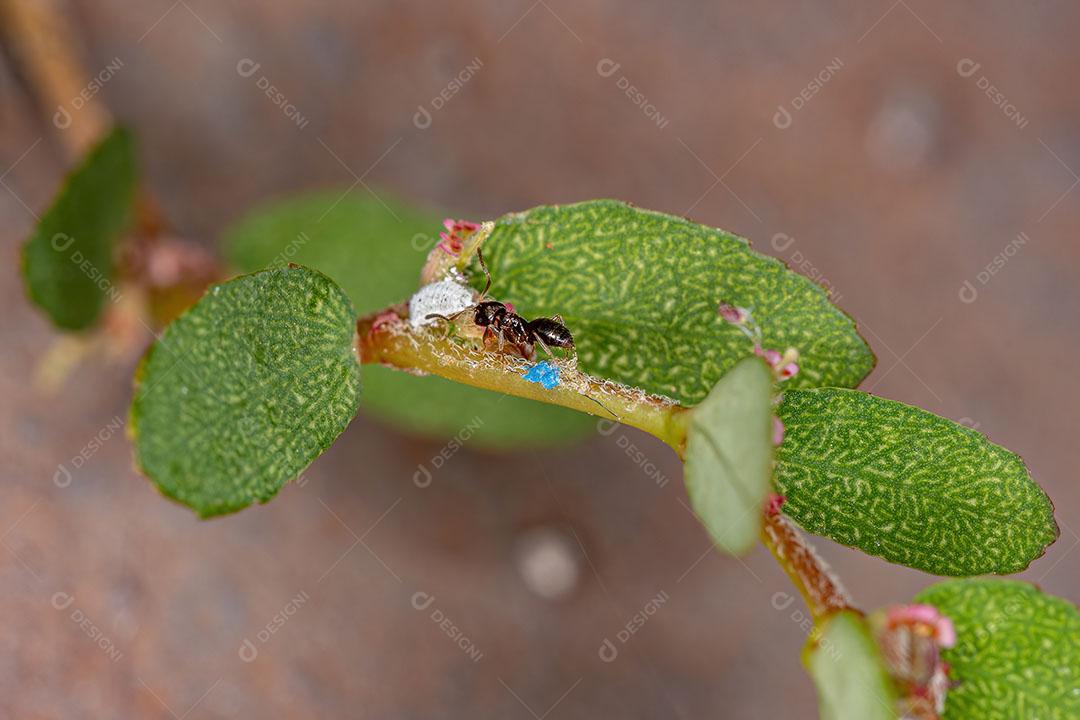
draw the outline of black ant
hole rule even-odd
[[[505,343],[514,348],[521,357],[527,360],[535,359],[535,345],[538,344],[553,358],[552,347],[574,350],[573,336],[558,315],[553,318],[538,318],[528,322],[500,301],[484,300],[492,282],[491,275],[478,248],[477,255],[486,277],[486,285],[480,297],[480,302],[448,317],[438,314],[428,314],[426,319],[437,318],[450,322],[469,310],[473,310],[473,322],[479,327],[484,328],[482,340],[497,339],[499,351]]]

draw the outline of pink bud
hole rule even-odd
[[[776,416],[772,416],[773,426],[773,434],[772,441],[775,447],[781,445],[785,436],[785,428],[782,421]]]
[[[450,235],[442,231],[439,235],[441,241],[438,246],[438,247],[448,254],[454,256],[459,255],[462,248],[461,242],[454,235]]]
[[[775,493],[770,493],[767,500],[766,507],[766,515],[775,515],[780,512],[782,506],[786,501],[785,496]]]
[[[936,626],[938,641],[941,646],[945,648],[951,648],[955,645],[957,638],[954,626],[950,618],[945,616],[941,616]]]
[[[780,368],[779,373],[780,378],[786,380],[796,375],[799,371],[799,366],[795,363],[789,363]]]
[[[747,310],[732,305],[727,303],[721,303],[718,308],[718,314],[723,320],[731,324],[740,325],[744,324],[748,318],[749,314]]]

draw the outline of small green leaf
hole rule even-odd
[[[825,618],[816,628],[804,651],[803,661],[817,688],[819,697],[819,712],[821,720],[896,720],[896,697],[894,685],[887,672],[878,648],[866,623],[855,611],[841,611]]]
[[[133,141],[128,130],[117,127],[96,146],[67,178],[52,205],[40,219],[32,234],[23,247],[22,270],[29,298],[45,312],[56,326],[65,330],[81,330],[90,327],[97,321],[106,297],[119,297],[113,282],[113,243],[127,225],[136,183],[136,174]]]
[[[265,502],[335,441],[354,416],[359,404],[360,377],[354,349],[355,315],[346,294],[326,276],[301,266],[258,272],[212,287],[196,305],[169,326],[148,351],[137,373],[130,422],[138,465],[164,494],[182,502],[204,517],[236,511],[256,501]]]
[[[1080,717],[1080,613],[1072,603],[1043,593],[1026,582],[994,579],[950,580],[931,586],[917,596],[916,601],[933,605],[952,620],[957,634],[957,646],[942,651],[942,658],[950,665],[949,678],[959,683],[946,695],[944,720],[1074,720]]]
[[[715,386],[702,403],[693,409],[687,435],[684,476],[691,505],[719,548],[731,554],[743,554],[756,545],[761,528],[764,502],[769,491],[773,455],[772,432],[772,374],[763,360],[750,356],[736,364]]]
[[[786,392],[778,413],[786,428],[786,437],[777,454],[776,482],[780,493],[787,496],[783,511],[805,529],[894,562],[936,574],[961,576],[989,573],[1010,573],[1022,570],[1059,536],[1052,505],[1018,456],[994,444],[975,431],[920,409],[853,390],[823,388]]]
[[[248,272],[293,261],[322,271],[343,287],[361,313],[373,312],[408,298],[416,290],[425,256],[438,240],[441,223],[434,213],[417,210],[384,196],[385,205],[370,195],[335,192],[310,193],[254,210],[225,232],[224,247],[232,264]],[[439,438],[454,437],[468,429],[468,443],[487,447],[540,446],[576,440],[595,426],[595,420],[572,410],[474,388],[433,376],[417,377],[392,369],[368,365],[361,368],[364,381],[364,410],[402,429]]]
[[[500,218],[482,248],[493,278],[491,296],[514,305],[525,317],[561,315],[575,336],[581,370],[676,399],[687,406],[699,403],[725,372],[750,353],[752,343],[739,329],[722,321],[716,312],[721,301],[750,309],[763,332],[763,346],[782,350],[792,345],[801,352],[801,372],[791,382],[794,387],[856,386],[873,367],[874,357],[848,317],[832,305],[824,288],[789,270],[780,262],[752,251],[745,239],[680,218],[640,209],[616,201],[600,200],[565,206],[540,207]],[[475,258],[470,266],[475,287],[482,287],[484,280]]]

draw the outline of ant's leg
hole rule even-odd
[[[557,358],[552,351],[544,341],[538,337],[536,337],[536,343],[538,343],[548,355],[552,360],[556,360]],[[535,352],[533,354],[535,357]]]

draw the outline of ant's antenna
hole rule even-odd
[[[486,284],[480,298],[486,297],[487,292],[490,287],[492,281],[490,273],[483,258],[480,248],[478,246],[477,251],[477,256],[486,277]]]

